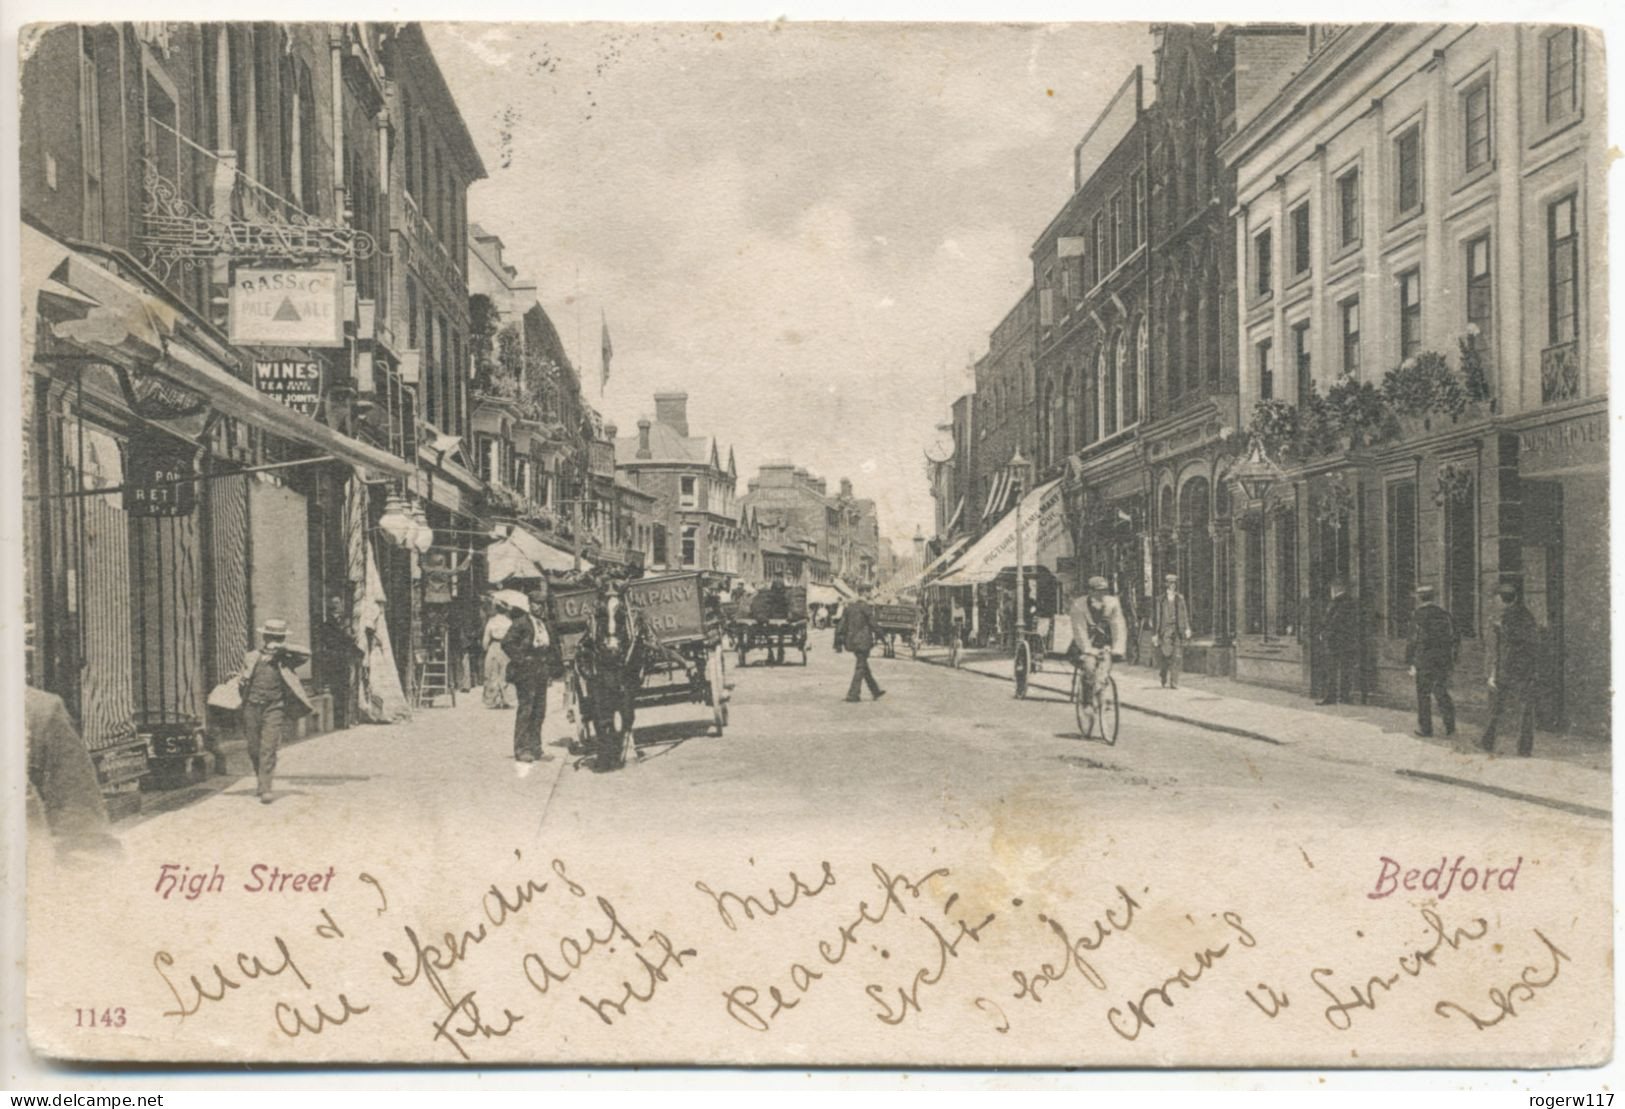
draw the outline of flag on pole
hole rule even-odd
[[[601,310],[601,361],[602,359],[600,389],[601,395],[610,375],[610,367],[613,353],[611,339],[607,327],[607,319]]]

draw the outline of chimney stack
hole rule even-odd
[[[686,413],[686,404],[688,397],[687,392],[666,392],[655,394],[656,420],[673,428],[680,436],[687,438],[689,434]]]
[[[636,457],[640,459],[648,459],[652,457],[650,442],[650,432],[651,424],[649,420],[645,418],[638,421],[639,443]]]
[[[618,428],[616,424],[612,423],[607,423],[604,427],[604,434],[606,439],[611,443],[615,442],[618,437]]]
[[[850,478],[842,478],[840,485],[842,497],[851,499],[853,495],[853,487]]]

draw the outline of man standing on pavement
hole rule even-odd
[[[866,583],[859,585],[859,596],[846,604],[837,632],[837,640],[854,655],[854,672],[845,701],[856,703],[861,700],[861,689],[866,683],[874,701],[879,699],[886,693],[878,685],[869,667],[868,658],[874,644],[874,615],[868,600],[870,586]]]
[[[262,645],[260,649],[246,653],[244,667],[238,676],[242,705],[242,719],[247,741],[249,757],[257,775],[257,795],[262,804],[271,804],[272,784],[279,749],[291,720],[315,711],[294,668],[303,663],[309,653],[290,648],[286,642],[288,627],[286,621],[273,618],[265,621],[260,630]]]
[[[325,684],[333,699],[334,727],[341,730],[353,724],[358,714],[358,666],[365,654],[356,641],[352,622],[348,615],[346,600],[342,594],[334,593],[328,600],[327,612],[319,630],[321,653],[318,660],[324,673]]]
[[[1113,660],[1124,658],[1128,645],[1127,623],[1118,599],[1108,593],[1109,584],[1105,578],[1097,575],[1088,579],[1088,593],[1073,600],[1069,608],[1073,639],[1069,652],[1075,664],[1082,669],[1091,691],[1111,677]]]
[[[1416,588],[1417,607],[1413,612],[1406,654],[1406,663],[1416,683],[1418,725],[1416,735],[1429,738],[1433,734],[1432,703],[1437,700],[1446,735],[1455,735],[1455,709],[1448,687],[1452,669],[1455,665],[1459,643],[1451,617],[1435,600],[1435,589],[1428,584]]]
[[[1339,577],[1330,584],[1331,597],[1325,610],[1320,631],[1329,670],[1325,690],[1319,704],[1352,703],[1352,690],[1360,662],[1360,615],[1354,600],[1349,594],[1347,581]]]
[[[517,703],[514,726],[514,755],[520,777],[528,775],[532,763],[552,758],[542,749],[541,730],[545,718],[547,685],[546,652],[550,644],[550,636],[540,614],[545,608],[547,594],[543,589],[530,594],[529,611],[517,605],[509,605],[510,627],[501,641],[502,650],[508,657],[508,676],[515,688]]]
[[[1518,583],[1504,580],[1498,589],[1502,610],[1491,624],[1488,657],[1490,670],[1488,680],[1492,700],[1490,718],[1481,741],[1481,747],[1488,753],[1494,754],[1497,729],[1504,713],[1509,711],[1511,702],[1517,702],[1519,733],[1518,755],[1525,757],[1532,756],[1534,741],[1535,690],[1538,677],[1540,635],[1538,626],[1530,610],[1523,604]]]
[[[1191,638],[1191,630],[1188,603],[1178,588],[1178,574],[1168,573],[1165,577],[1165,592],[1157,597],[1154,608],[1154,644],[1157,650],[1161,683],[1164,687],[1177,688],[1182,668],[1183,644]]]

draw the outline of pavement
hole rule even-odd
[[[1538,732],[1534,756],[1524,758],[1505,752],[1516,749],[1516,733],[1501,732],[1496,755],[1485,754],[1476,746],[1484,722],[1463,717],[1456,737],[1445,737],[1440,728],[1432,738],[1416,737],[1414,713],[1377,705],[1321,705],[1301,695],[1222,678],[1183,674],[1178,688],[1164,688],[1153,668],[1120,663],[1115,669],[1121,707],[1134,713],[1282,746],[1331,761],[1365,765],[1419,778],[1470,784],[1487,792],[1525,798],[1595,816],[1611,812],[1611,753],[1608,745],[1587,737]],[[983,648],[961,652],[960,670],[1013,683],[1012,661],[1007,651]],[[1029,683],[1051,694],[1069,695],[1072,670],[1064,658],[1049,658]],[[948,666],[946,648],[921,649],[917,661]]]

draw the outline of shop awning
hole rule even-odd
[[[932,584],[929,580],[931,576],[947,568],[956,555],[969,543],[970,536],[964,536],[954,541],[937,556],[933,559],[915,576],[893,591],[899,593],[923,584]]]
[[[965,498],[961,497],[956,506],[955,510],[945,526],[944,532],[951,533],[959,520],[964,508]]]
[[[832,581],[833,587],[843,599],[851,599],[857,597],[857,591],[840,577],[835,577]]]
[[[829,606],[837,605],[843,602],[843,598],[833,586],[817,583],[812,583],[807,586],[807,603]]]
[[[118,364],[138,363],[205,397],[214,410],[329,454],[360,469],[365,477],[410,477],[415,471],[415,464],[346,435],[263,394],[196,349],[180,333],[181,313],[159,297],[25,223],[21,226],[25,304],[42,293],[60,296],[62,288],[71,291],[87,310],[83,318],[60,321],[53,326],[54,335]]]
[[[1054,571],[1059,558],[1072,556],[1072,544],[1065,522],[1061,481],[1057,479],[1036,488],[1023,497],[1019,505],[1004,516],[979,540],[935,584],[954,586],[976,584],[993,580],[1004,568],[1016,566],[1017,516],[1021,517],[1021,558],[1030,564],[1041,564]]]
[[[522,527],[516,527],[507,537],[491,545],[486,551],[488,582],[499,583],[514,578],[538,578],[548,574],[561,574],[575,569],[575,556],[545,542]],[[592,562],[583,556],[580,563],[583,570],[592,568]]]

